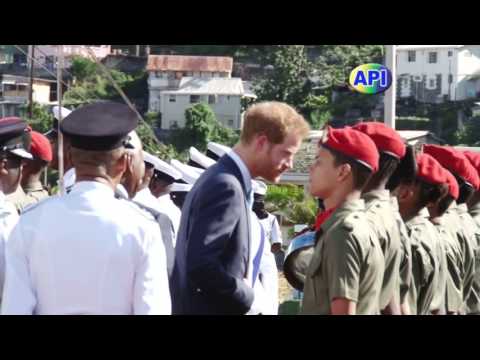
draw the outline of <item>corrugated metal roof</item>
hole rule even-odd
[[[204,95],[208,94],[231,95],[244,95],[245,93],[242,81],[240,78],[203,78],[183,77],[180,83],[178,90],[161,92],[167,94],[193,94]]]
[[[215,72],[232,72],[233,66],[233,58],[229,57],[196,56],[166,55],[148,55],[147,71],[187,71],[194,72],[192,71]]]

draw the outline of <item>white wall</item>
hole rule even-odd
[[[457,100],[463,100],[476,95],[470,91],[475,92],[475,83],[473,82],[466,81],[466,78],[470,75],[476,72],[480,71],[480,45],[470,45],[466,46],[459,51],[458,61],[457,78],[458,89],[457,90]]]
[[[453,98],[455,82],[456,68],[456,54],[457,50],[454,48],[433,48],[431,49],[427,49],[415,50],[416,54],[415,62],[408,62],[408,50],[399,50],[397,53],[397,77],[402,74],[417,75],[427,75],[427,87],[430,79],[436,79],[436,74],[442,74],[441,95],[448,95],[448,75],[453,74],[453,81],[450,87],[452,99]],[[437,52],[437,63],[432,64],[428,62],[429,58],[429,52]],[[409,86],[400,87],[401,97],[410,95]],[[452,56],[448,58],[448,51],[452,51]]]
[[[241,102],[239,95],[234,96],[230,96],[230,99],[223,95],[217,95],[217,104],[208,104],[208,95],[200,95],[200,102],[206,103],[211,107],[220,123],[225,126],[228,126],[228,120],[233,120],[233,128],[238,129],[240,125]],[[162,92],[161,99],[162,125],[162,129],[169,129],[170,127],[171,121],[177,121],[178,127],[183,128],[185,125],[184,111],[195,104],[190,103],[190,95],[175,95],[176,102],[169,102],[170,94]]]

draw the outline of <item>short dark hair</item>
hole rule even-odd
[[[449,194],[448,194],[442,198],[438,203],[437,208],[438,216],[443,216],[450,206],[455,199]]]
[[[389,154],[381,152],[379,162],[379,170],[371,176],[368,186],[370,188],[375,188],[380,184],[384,182],[389,180],[397,168],[401,160]]]
[[[414,147],[411,145],[407,145],[406,149],[406,153],[404,157],[399,161],[399,163],[394,171],[391,175],[386,187],[388,190],[392,191],[400,185],[401,183],[410,184],[414,183],[416,178],[417,172],[417,167],[415,151]]]
[[[459,196],[456,203],[461,204],[466,203],[471,198],[475,191],[475,190],[472,185],[468,184],[464,179],[460,177],[456,174],[453,174],[459,186]]]
[[[321,146],[330,152],[334,158],[334,166],[337,167],[344,164],[349,164],[352,169],[353,180],[354,190],[362,190],[370,178],[372,174],[372,170],[367,167],[354,159],[335,150],[322,144]]]
[[[448,191],[448,184],[433,184],[427,183],[417,178],[414,184],[419,186],[420,190],[419,195],[419,199],[417,204],[417,208],[420,209],[426,206],[431,202],[435,202],[446,195],[447,195]]]

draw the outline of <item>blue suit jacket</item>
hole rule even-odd
[[[253,290],[242,281],[247,272],[250,238],[250,217],[245,200],[246,188],[239,168],[229,156],[225,155],[218,162],[203,173],[188,195],[183,206],[180,226],[175,251],[175,263],[171,282],[172,310],[174,314],[245,314],[250,308],[253,301]]]

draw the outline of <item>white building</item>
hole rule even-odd
[[[161,113],[161,129],[168,129],[175,127],[185,127],[185,110],[197,103],[202,102],[206,103],[211,107],[220,123],[227,127],[237,129],[241,128],[241,97],[255,97],[240,78],[231,78],[233,59],[229,57],[159,55],[149,55],[147,64],[149,93],[149,111]]]
[[[419,101],[435,103],[447,100],[454,101],[477,97],[480,92],[480,84],[477,80],[480,76],[480,45],[398,45],[397,50],[396,62],[397,70],[397,96],[401,98],[413,97]]]
[[[223,126],[235,129],[241,129],[241,98],[248,95],[245,90],[241,78],[205,78],[183,77],[177,90],[165,90],[160,92],[160,99],[155,110],[161,113],[161,129],[169,129],[175,127],[181,128],[185,126],[185,111],[196,103],[205,103],[209,105],[215,114],[217,119]]]
[[[64,59],[64,67],[67,68],[71,65],[71,60],[73,56],[79,56],[91,59],[93,53],[95,58],[101,60],[111,53],[111,45],[35,45],[35,51],[34,56],[38,63],[34,63],[34,67],[39,67],[41,64],[52,70],[55,69],[58,61],[59,51],[60,46],[61,46]]]
[[[28,104],[29,94],[29,78],[15,75],[2,74],[4,75],[0,75],[0,117],[15,116],[20,116],[20,106]],[[56,82],[52,80],[34,78],[32,85],[33,90],[32,95],[33,101],[43,105],[51,104],[52,92],[52,87],[56,92]]]

